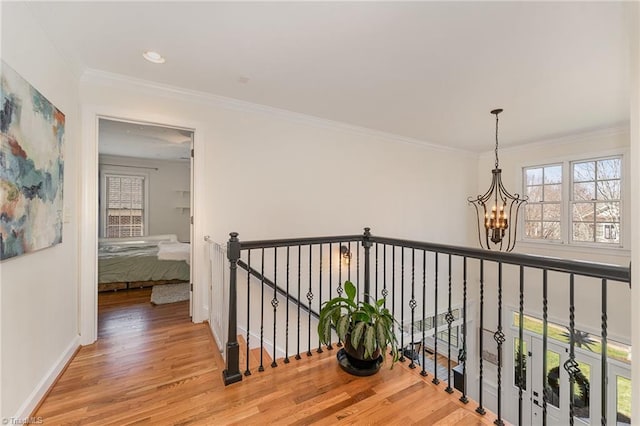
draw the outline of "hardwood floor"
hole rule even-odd
[[[241,382],[227,387],[223,385],[221,376],[224,366],[207,324],[194,324],[189,321],[187,302],[156,306],[149,304],[150,288],[99,294],[99,340],[95,344],[81,348],[34,415],[42,418],[45,424],[56,425],[118,425],[141,424],[164,425],[279,424],[305,425],[358,424],[490,425],[496,417],[489,415],[481,416],[474,412],[476,404],[472,402],[466,405],[459,402],[457,391],[452,396],[444,392],[445,384],[433,385],[430,377],[424,378],[405,364],[389,369],[387,363],[376,376],[356,377],[342,371],[335,360],[335,350],[291,360],[287,365],[280,359],[276,368],[270,368],[271,359],[265,364],[266,372],[255,372]]]

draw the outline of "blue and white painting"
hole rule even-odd
[[[0,261],[62,243],[63,213],[63,177],[64,163],[63,159],[65,116],[37,90],[5,63],[0,62],[0,91]]]

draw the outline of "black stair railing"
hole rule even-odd
[[[565,274],[568,294],[569,358],[564,366],[572,383],[580,370],[575,355],[576,310],[575,299],[577,277],[597,278],[602,302],[600,315],[601,333],[601,424],[607,424],[607,296],[609,287],[618,283],[630,283],[630,268],[523,254],[486,251],[472,248],[374,236],[367,227],[361,235],[253,241],[239,241],[237,233],[232,233],[228,245],[230,268],[229,327],[224,380],[227,385],[243,379],[239,368],[237,276],[238,267],[247,272],[246,311],[247,361],[245,375],[251,374],[249,366],[249,345],[252,323],[258,319],[249,313],[260,311],[260,371],[264,369],[262,355],[264,347],[265,303],[271,302],[273,368],[277,367],[277,345],[280,338],[284,363],[290,363],[290,347],[296,347],[295,359],[301,359],[301,344],[305,346],[307,356],[313,356],[311,349],[316,342],[314,321],[324,301],[343,293],[343,276],[357,284],[359,301],[366,294],[374,298],[385,297],[385,305],[401,323],[398,332],[403,362],[410,356],[410,368],[420,364],[420,375],[427,376],[431,371],[433,384],[447,380],[445,391],[452,393],[456,387],[461,402],[468,403],[467,361],[477,360],[477,413],[484,414],[483,395],[487,371],[482,355],[484,349],[493,349],[497,354],[497,407],[491,407],[497,416],[496,424],[503,425],[503,381],[505,332],[503,313],[505,303],[517,304],[518,324],[516,355],[522,356],[524,351],[524,318],[533,297],[524,298],[525,290],[541,284],[542,324],[542,350],[546,355],[549,336],[548,305],[549,272]],[[515,368],[518,416],[511,421],[523,423],[523,394],[526,389],[523,362],[518,362]],[[483,339],[483,333],[479,333],[479,353],[468,346],[468,321],[477,321],[480,330],[487,328],[495,329],[492,339]],[[542,423],[547,424],[549,393],[547,387],[547,359],[542,356]],[[478,310],[474,318],[468,318],[469,288],[478,282]],[[251,306],[251,300],[256,298],[250,291],[252,285],[260,285],[261,307]],[[540,283],[525,277],[526,270],[542,271]],[[573,424],[576,413],[571,394],[567,423]],[[260,268],[251,266],[251,252],[260,250]],[[265,256],[272,261],[271,279],[265,276]],[[462,386],[452,386],[455,379],[456,370],[462,372]],[[495,323],[487,324],[488,307],[494,310]],[[495,267],[495,277],[487,272],[487,263]],[[270,289],[271,300],[264,300],[264,288]],[[509,289],[516,299],[504,301]],[[373,287],[371,283],[372,254],[374,258]],[[564,281],[556,276],[554,284],[565,285]],[[457,348],[457,361],[453,357],[452,348]],[[504,278],[511,271],[513,279]],[[316,353],[324,349],[319,343]],[[506,272],[503,268],[518,267]],[[276,325],[285,318],[281,328]],[[289,330],[296,326],[295,335]],[[457,362],[461,368],[451,367]]]

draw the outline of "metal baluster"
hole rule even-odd
[[[494,335],[494,339],[497,344],[498,357],[497,376],[497,418],[494,423],[501,426],[505,423],[502,420],[502,346],[505,341],[505,337],[502,326],[502,263],[498,261],[498,328]]]
[[[435,252],[435,263],[434,278],[435,276],[434,287],[435,291],[434,292],[434,330],[434,364],[434,377],[431,382],[437,385],[440,383],[437,375],[438,357],[438,350],[437,346],[438,340],[438,272],[439,268],[438,259],[438,254],[439,253]]]
[[[575,425],[574,424],[575,408],[573,395],[573,391],[575,380],[575,375],[579,372],[579,368],[578,364],[575,360],[575,316],[574,293],[574,276],[573,272],[570,276],[570,290],[569,288],[570,295],[569,320],[570,334],[569,359],[564,363],[564,367],[569,376],[569,422],[571,426]]]
[[[483,406],[483,359],[482,357],[484,341],[483,343],[484,315],[484,260],[480,258],[480,310],[479,314],[480,316],[479,320],[480,324],[479,343],[479,391],[478,393],[479,397],[479,404],[475,411],[483,416],[486,412]]]
[[[392,315],[395,319],[396,318],[395,313],[395,303],[396,299],[395,288],[395,258],[396,246],[392,246],[392,275],[391,279],[392,283],[391,296],[392,299],[391,304],[391,309]],[[401,353],[402,351],[402,345],[401,347]],[[402,327],[402,325],[399,326]]]
[[[251,375],[250,367],[249,363],[250,357],[250,345],[249,347],[250,339],[250,311],[251,313],[250,304],[250,282],[251,274],[247,270],[247,320],[246,343],[246,369],[244,373],[245,377]],[[248,249],[248,270],[251,270],[251,251],[252,250]]]
[[[263,361],[264,343],[264,290],[265,286],[264,281],[265,281],[264,270],[265,258],[264,247],[261,250],[261,305],[260,310],[261,314],[260,327],[260,364],[258,369],[259,373],[264,371]]]
[[[295,357],[296,361],[301,359],[300,352],[300,319],[301,297],[301,245],[298,245],[298,270],[297,303],[297,352]]]
[[[285,302],[286,320],[286,327],[285,350],[285,354],[284,363],[288,364],[290,361],[288,356],[289,342],[289,302],[290,280],[290,246],[287,246],[286,257],[286,298]]]
[[[547,426],[547,402],[549,398],[549,392],[547,372],[547,356],[548,322],[548,284],[547,271],[545,268],[543,271],[543,338],[542,363],[543,403],[543,426]]]
[[[342,267],[343,259],[342,261],[342,256],[340,253],[339,260],[339,273],[337,291],[338,297],[341,297],[343,292],[342,285],[341,286],[342,280]],[[338,338],[337,346],[341,348],[342,344],[340,338]],[[340,251],[343,243],[339,243]]]
[[[447,373],[448,375],[447,386],[444,390],[448,393],[453,393],[453,389],[451,386],[452,377],[451,376],[451,338],[452,324],[455,320],[452,312],[452,257],[450,253],[448,256],[448,309],[446,314],[445,319],[448,325],[448,346]]]
[[[332,273],[333,267],[332,258],[333,246],[331,242],[329,245],[329,300],[332,299]],[[332,350],[333,348],[332,344],[331,339],[326,347],[328,350]]]
[[[277,339],[276,336],[277,309],[279,302],[277,298],[277,247],[274,250],[274,278],[273,280],[274,284],[274,288],[273,299],[271,300],[271,304],[273,308],[273,317],[274,321],[273,326],[273,354],[271,366],[273,368],[277,367],[276,356]]]
[[[523,363],[525,362],[527,354],[524,353],[524,338],[523,334],[524,326],[524,267],[520,265],[519,286],[519,344],[518,351],[520,359],[518,365],[518,373],[519,377],[518,386],[519,390],[518,413],[519,424],[523,424],[523,406],[522,408],[523,400],[523,382],[526,386],[526,377],[523,377],[524,375]]]
[[[385,243],[383,246],[383,286],[382,295],[385,301],[384,304],[385,309],[387,306],[387,300],[388,292],[386,283],[387,281],[387,266],[386,253],[386,249],[387,245]]]
[[[415,351],[415,338],[414,334],[415,316],[415,309],[417,305],[415,298],[415,249],[412,248],[411,255],[411,299],[409,303],[411,310],[411,362],[408,368],[414,369],[416,368],[415,361],[416,354]]]
[[[405,346],[404,343],[404,333],[405,335],[404,326],[405,326],[404,321],[404,279],[405,271],[404,256],[405,248],[401,246],[401,290],[400,301],[401,319],[400,323],[401,327],[401,355],[398,361],[405,362],[404,351]]]
[[[314,296],[312,290],[312,246],[310,243],[309,250],[309,284],[308,291],[306,297],[308,301],[309,312],[308,313],[308,346],[307,357],[312,356],[311,347],[311,321],[312,301]]]
[[[347,244],[348,250],[349,260],[347,264],[347,278],[350,282],[351,280],[351,259],[352,255],[351,248],[351,244],[350,240]],[[359,301],[358,294],[357,296],[357,297]]]
[[[323,246],[321,243],[319,246],[319,300],[318,305],[319,303],[319,309],[318,311],[319,313],[322,305],[322,278],[323,266],[323,249],[322,251]],[[323,353],[323,349],[319,340],[318,345],[317,353]]]
[[[375,243],[375,295],[374,300],[378,300],[379,295],[378,288],[378,243]]]
[[[426,316],[426,268],[427,270],[426,261],[426,252],[427,251],[423,250],[423,258],[422,291],[422,320],[422,344],[420,345],[421,349],[422,361],[422,369],[420,374],[423,376],[427,376],[427,373],[425,369],[425,347],[424,347],[426,339],[425,332],[426,326],[425,322]]]
[[[361,284],[360,279],[360,242],[356,242],[356,281],[357,287],[360,293]],[[366,298],[363,297],[363,298],[366,302]]]
[[[459,400],[465,404],[469,402],[466,394],[467,372],[466,368],[467,350],[467,259],[465,256],[463,259],[463,324],[462,328],[463,334],[463,346],[462,351],[459,356],[459,362],[463,362],[463,384],[462,395]]]
[[[607,280],[602,278],[601,295],[602,310],[601,317],[601,364],[601,425],[606,426],[607,420],[607,385],[606,381],[608,376],[607,371],[607,358],[608,354],[607,347]]]

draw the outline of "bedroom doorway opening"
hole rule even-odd
[[[193,130],[170,126],[98,117],[98,241],[97,284],[98,298],[113,292],[127,292],[135,296],[128,298],[119,297],[119,301],[130,300],[134,304],[146,300],[155,305],[182,303],[190,318],[193,314],[191,244],[193,232],[192,206],[193,166]],[[98,323],[101,314],[98,310]]]

